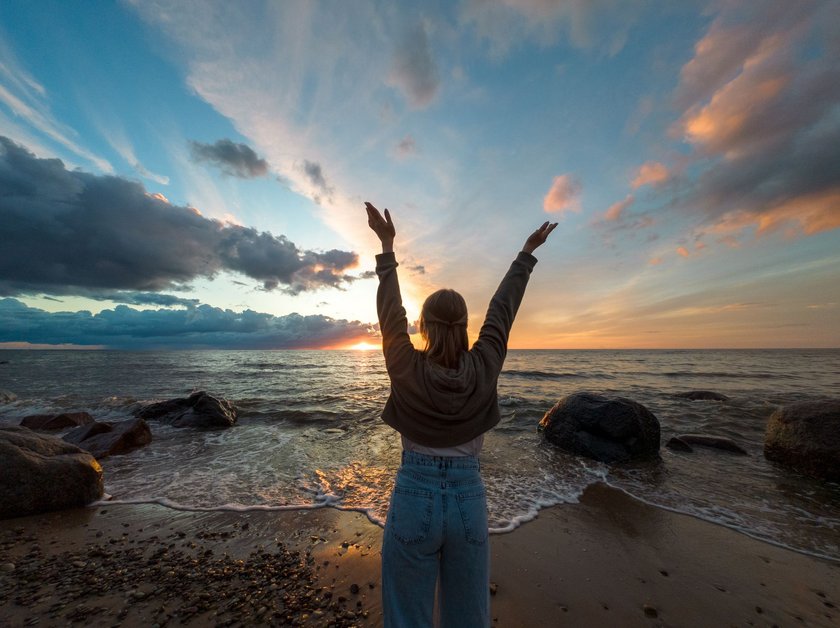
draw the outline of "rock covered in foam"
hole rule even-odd
[[[657,457],[660,445],[660,427],[658,419],[644,406],[632,400],[620,397],[608,397],[587,392],[573,393],[562,399],[545,414],[539,425],[544,437],[553,444],[566,451],[609,463]]]
[[[768,459],[793,468],[809,475],[840,483],[840,399],[833,400],[800,402],[781,407],[770,416],[766,430],[764,446],[764,455]]]
[[[81,449],[54,436],[38,434],[25,427],[0,427],[0,518],[16,517],[85,505],[101,497],[103,493],[103,472],[95,458]]]
[[[178,398],[148,405],[135,412],[136,417],[148,420],[156,420],[170,424],[174,427],[220,428],[227,428],[233,426],[237,419],[237,412],[235,406],[226,399],[215,397],[203,391],[198,391],[185,398]]]

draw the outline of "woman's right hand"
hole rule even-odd
[[[529,236],[522,250],[530,254],[545,242],[548,236],[554,229],[558,223],[550,223],[547,221]]]
[[[368,219],[368,224],[378,237],[382,244],[383,253],[392,252],[395,235],[395,228],[388,209],[384,209],[384,218],[377,208],[368,202],[365,202]]]

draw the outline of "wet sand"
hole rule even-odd
[[[113,504],[0,522],[0,626],[62,626],[70,624],[97,626],[260,625],[381,626],[379,563],[382,531],[359,513],[326,509],[279,512],[181,512],[154,505]],[[491,536],[492,618],[496,626],[840,626],[840,563],[804,556],[697,519],[648,506],[604,485],[589,487],[579,504],[555,506],[510,534]]]

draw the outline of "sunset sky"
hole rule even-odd
[[[539,258],[511,337],[511,348],[839,347],[840,343],[840,1],[471,0],[432,2],[188,1],[64,2],[9,0],[0,3],[0,346],[292,348],[338,347],[377,342],[374,263],[379,243],[366,224],[364,200],[393,211],[403,296],[411,321],[427,293],[443,286],[463,292],[470,309],[470,336],[476,336],[492,291],[530,232],[545,220],[560,222]]]

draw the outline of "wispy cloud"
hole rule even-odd
[[[421,108],[428,106],[436,97],[440,84],[439,71],[437,65],[433,59],[425,25],[419,22],[406,29],[396,42],[389,78],[389,83],[400,90],[407,101],[412,107]]]
[[[64,149],[96,166],[102,172],[110,173],[114,171],[113,166],[105,159],[95,154],[78,143],[77,134],[73,129],[58,122],[51,114],[47,99],[47,90],[22,67],[6,44],[0,40],[0,75],[4,80],[0,85],[0,103],[4,104],[14,116],[24,121],[31,127],[49,138]]]
[[[611,205],[605,213],[604,220],[609,221],[614,221],[619,220],[626,209],[631,206],[634,201],[633,195],[628,195],[623,199]]]
[[[616,55],[624,46],[630,30],[636,22],[636,12],[643,3],[617,0],[467,0],[461,4],[461,21],[463,25],[472,28],[479,39],[487,42],[494,56],[502,56],[523,42],[534,41],[546,46],[555,44],[563,37],[577,48],[597,50]]]

